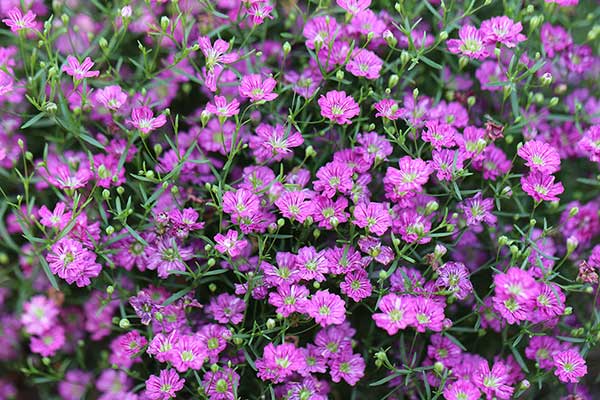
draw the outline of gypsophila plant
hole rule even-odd
[[[205,399],[359,400],[600,399],[600,6],[593,0],[85,0],[0,0],[0,399],[123,400]]]

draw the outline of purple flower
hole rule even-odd
[[[278,97],[278,93],[272,93],[277,83],[271,76],[263,80],[260,74],[243,75],[239,88],[239,94],[243,97],[249,98],[251,102],[270,101]]]
[[[224,293],[212,298],[208,307],[206,307],[206,312],[219,322],[224,324],[231,323],[235,325],[242,322],[246,305],[243,300],[236,296]]]
[[[539,172],[531,172],[529,175],[521,177],[521,184],[523,191],[533,198],[536,201],[557,201],[559,200],[558,196],[564,192],[564,186],[559,182],[554,184],[555,178],[553,175],[546,174]]]
[[[580,378],[587,374],[587,368],[585,360],[582,357],[577,350],[570,349],[565,351],[559,351],[553,354],[554,365],[556,369],[554,373],[561,382],[568,382],[575,383],[579,382]]]
[[[560,157],[558,151],[553,147],[547,143],[535,140],[533,140],[526,143],[518,149],[517,154],[526,161],[525,165],[529,167],[533,171],[539,172],[543,174],[552,174],[560,169]]]
[[[369,232],[379,236],[384,234],[392,224],[392,220],[386,205],[382,203],[367,202],[361,202],[355,206],[354,213],[354,224],[359,227],[366,228]]]
[[[183,387],[185,382],[184,378],[180,378],[176,371],[172,369],[165,369],[160,371],[159,376],[151,375],[146,381],[146,388],[145,395],[151,400],[168,400],[176,397],[176,392],[180,391]]]
[[[345,352],[339,357],[335,358],[331,364],[331,369],[330,373],[333,382],[340,382],[342,379],[352,386],[353,386],[364,376],[365,362],[363,358],[358,354],[353,354],[350,352]]]
[[[276,346],[271,342],[264,348],[263,357],[256,360],[255,363],[258,372],[257,376],[263,380],[270,380],[274,383],[280,383],[295,372],[303,369],[305,365],[304,358],[302,354],[293,344],[285,343]]]
[[[86,78],[96,77],[99,76],[99,71],[90,71],[94,64],[89,57],[86,57],[82,63],[79,62],[78,59],[72,56],[67,56],[67,64],[63,66],[62,70],[72,77],[76,81],[80,81]]]
[[[318,101],[318,104],[321,110],[321,115],[335,123],[342,125],[352,123],[351,118],[357,116],[360,112],[359,106],[351,96],[346,95],[346,91],[328,91],[325,95],[321,95]]]
[[[249,244],[245,239],[238,240],[238,232],[232,229],[227,231],[225,235],[220,234],[216,234],[214,239],[217,244],[215,245],[215,249],[224,255],[226,253],[229,257],[234,258],[238,257],[241,253],[244,248]]]
[[[481,31],[471,25],[463,25],[459,31],[459,39],[451,39],[447,41],[448,49],[451,53],[464,55],[470,58],[479,60],[487,57],[488,53],[485,41],[485,34]]]
[[[316,320],[314,321],[324,327],[330,325],[339,325],[345,321],[345,303],[338,295],[330,293],[329,290],[318,290],[311,298],[304,311],[310,316]]]

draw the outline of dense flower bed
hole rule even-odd
[[[1,0],[0,45],[0,399],[101,399],[105,400],[232,399],[599,399],[599,379],[600,159],[600,8],[595,0],[484,1],[288,0],[57,0]]]

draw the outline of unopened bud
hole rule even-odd
[[[395,74],[394,74],[390,76],[388,83],[388,87],[390,88],[394,88],[397,84],[399,81],[399,76]]]
[[[119,321],[119,327],[123,329],[128,329],[130,326],[130,321],[128,319],[124,318]]]
[[[544,86],[548,86],[552,83],[553,79],[553,77],[551,73],[547,72],[543,74],[540,79],[542,85]]]
[[[344,79],[344,71],[340,69],[336,73],[336,79],[340,81]]]
[[[447,30],[446,32],[445,30],[440,32],[439,37],[440,41],[445,41],[448,37],[449,36]]]
[[[271,329],[275,328],[276,324],[276,321],[274,319],[270,318],[266,321],[266,325],[267,329]]]
[[[291,46],[289,42],[287,40],[283,45],[282,47],[284,55],[285,56],[286,56],[290,53],[291,49]]]
[[[162,30],[165,31],[166,31],[170,24],[170,19],[166,16],[162,16],[160,20],[160,25]]]
[[[383,37],[386,42],[390,47],[395,48],[396,44],[397,44],[397,40],[393,34],[390,30],[385,30],[383,33]]]

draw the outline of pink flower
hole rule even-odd
[[[364,77],[368,79],[375,79],[379,78],[381,69],[383,65],[383,60],[374,53],[368,50],[363,49],[359,49],[354,51],[349,61],[346,66],[346,70],[350,72],[353,75],[359,77]]]
[[[235,230],[228,230],[225,235],[219,234],[215,235],[214,239],[216,243],[215,248],[218,251],[223,254],[228,254],[231,258],[235,258],[239,256],[244,248],[249,244],[245,239],[243,240],[238,240],[238,232]]]
[[[444,147],[453,147],[455,144],[455,140],[458,134],[455,128],[448,124],[435,120],[426,122],[426,129],[422,132],[421,137],[425,142],[431,143],[432,147],[438,150]]]
[[[557,201],[559,200],[558,196],[564,192],[564,186],[560,183],[554,183],[555,179],[554,175],[550,175],[539,172],[531,172],[530,174],[521,178],[521,184],[523,191],[533,198],[536,201]]]
[[[267,1],[257,1],[251,3],[246,12],[249,17],[250,22],[254,25],[259,25],[263,23],[266,17],[267,18],[271,19],[275,18],[271,14],[273,8]]]
[[[518,149],[517,154],[526,161],[525,165],[529,167],[532,171],[536,171],[545,174],[552,174],[560,169],[560,156],[557,150],[552,146],[544,142],[533,140],[526,143]]]
[[[378,111],[374,116],[384,118],[391,120],[396,120],[402,116],[403,112],[398,106],[397,102],[391,99],[384,99],[374,104],[374,108]]]
[[[116,111],[120,109],[122,105],[126,102],[128,97],[126,93],[122,90],[120,86],[116,85],[112,85],[101,89],[96,90],[95,95],[95,100],[101,104],[105,107],[110,110]]]
[[[484,35],[480,30],[471,25],[463,25],[459,31],[459,39],[451,39],[447,41],[448,50],[454,54],[460,54],[470,58],[479,60],[487,57],[488,53],[485,42]]]
[[[480,399],[481,394],[477,387],[469,381],[461,379],[457,381],[450,384],[446,384],[443,393],[445,400],[476,400]]]
[[[201,369],[208,356],[206,345],[197,335],[181,335],[175,344],[171,355],[170,360],[179,373],[186,372],[188,369],[197,370]]]
[[[490,198],[483,198],[482,193],[478,192],[476,195],[461,202],[458,206],[462,211],[468,226],[481,226],[481,224],[491,225],[492,226],[496,224],[498,218],[491,213],[494,209],[494,199]]]
[[[62,202],[60,202],[55,205],[55,209],[51,212],[44,204],[40,209],[38,213],[41,218],[40,223],[45,226],[55,228],[61,230],[65,228],[71,220],[72,214],[70,211],[65,212],[66,205]]]
[[[335,201],[324,196],[317,196],[313,199],[314,209],[313,217],[315,222],[317,222],[319,227],[330,230],[335,229],[338,225],[347,221],[349,216],[345,211],[348,206],[348,200],[343,197],[338,197]]]
[[[302,135],[290,126],[285,127],[277,123],[274,127],[268,124],[260,123],[256,129],[256,136],[251,137],[249,145],[253,151],[258,162],[275,162],[292,157],[294,152],[290,149],[300,146],[304,141]]]
[[[306,46],[310,49],[314,50],[317,45],[320,48],[328,48],[330,44],[332,44],[341,29],[337,23],[336,19],[329,16],[320,16],[313,18],[306,23],[303,29],[303,35],[306,39]]]
[[[536,361],[539,364],[540,368],[547,369],[552,369],[554,366],[554,354],[561,349],[561,345],[557,338],[550,336],[535,336],[530,339],[528,346],[525,350],[525,354],[528,359]]]
[[[63,327],[59,325],[55,325],[38,336],[33,336],[31,339],[30,348],[33,353],[39,354],[44,357],[51,357],[55,355],[57,351],[63,347],[65,343],[65,331]]]
[[[264,380],[270,380],[274,383],[280,383],[295,372],[302,370],[305,366],[305,361],[302,353],[291,343],[285,343],[276,346],[271,342],[264,348],[263,357],[256,360],[255,364],[258,371],[258,377]]]
[[[206,312],[210,315],[217,321],[223,324],[230,323],[236,325],[243,321],[246,304],[242,299],[234,295],[223,293],[211,299],[209,306],[206,307]]]
[[[462,150],[440,149],[442,150],[432,150],[432,161],[429,163],[436,172],[436,179],[450,181],[454,177],[457,172],[463,169],[466,155]]]
[[[131,114],[131,118],[125,122],[136,128],[145,135],[149,134],[150,132],[159,128],[166,124],[166,118],[164,114],[161,114],[155,117],[152,111],[149,107],[144,106],[140,107],[137,107],[133,109]]]
[[[429,164],[419,158],[414,159],[410,156],[404,156],[398,161],[399,169],[389,167],[386,172],[383,182],[390,199],[395,200],[399,198],[398,194],[411,191],[418,192],[422,191],[422,186],[426,184],[430,175],[433,171]]]
[[[370,203],[362,202],[355,206],[354,213],[354,224],[362,228],[367,228],[368,232],[372,233],[378,236],[383,235],[392,224],[392,220],[386,205],[382,203],[368,202]]]
[[[148,257],[146,268],[150,270],[157,270],[157,273],[160,278],[165,279],[171,274],[186,270],[186,261],[190,260],[193,256],[193,252],[191,248],[179,245],[174,237],[165,237],[149,245],[148,253],[151,255]]]
[[[184,386],[185,380],[179,376],[175,370],[171,369],[165,369],[160,371],[159,376],[151,375],[146,381],[146,390],[145,395],[151,400],[168,400],[176,397],[176,392],[180,391]]]
[[[309,291],[305,286],[297,285],[284,285],[286,284],[277,287],[277,292],[269,294],[269,303],[277,308],[277,313],[287,317],[294,312],[298,312],[303,313],[308,302]]]
[[[239,88],[239,94],[243,97],[249,98],[251,102],[266,101],[270,101],[278,97],[278,93],[272,93],[277,83],[271,76],[263,80],[260,74],[243,75]]]
[[[553,358],[556,369],[554,373],[561,382],[568,382],[575,383],[579,382],[580,378],[587,374],[587,368],[585,360],[581,356],[578,351],[570,349],[572,350],[561,351],[554,353]]]
[[[344,194],[349,194],[353,187],[353,183],[352,179],[353,171],[343,163],[338,161],[333,161],[328,163],[317,171],[316,176],[319,179],[313,182],[313,186],[315,191],[319,192],[327,198],[333,198],[337,192]]]
[[[214,104],[209,102],[206,106],[206,111],[219,117],[223,117],[227,118],[238,114],[239,112],[239,102],[235,99],[232,100],[231,103],[227,103],[227,99],[223,96],[214,96]]]
[[[223,64],[230,64],[238,60],[238,56],[236,52],[228,53],[229,47],[229,43],[221,39],[217,39],[213,45],[207,36],[203,36],[198,39],[198,43],[206,61],[206,67],[212,72],[215,66]]]
[[[324,327],[331,325],[337,325],[342,324],[345,320],[345,314],[346,310],[344,301],[336,294],[329,293],[329,290],[318,290],[311,298],[305,310],[308,315],[314,318],[317,323]]]
[[[510,399],[514,391],[513,387],[509,386],[509,378],[508,371],[504,363],[500,362],[495,362],[491,370],[490,370],[488,362],[482,362],[479,367],[478,371],[474,374],[472,382],[490,399],[494,397],[505,400]]]
[[[345,274],[344,281],[340,285],[341,292],[345,294],[350,298],[357,302],[361,301],[361,300],[370,296],[372,291],[372,286],[368,278],[368,274],[365,270],[359,269]]]
[[[91,60],[90,57],[86,57],[82,63],[79,62],[78,59],[73,56],[67,56],[67,64],[63,66],[62,70],[74,78],[75,81],[80,81],[86,78],[96,77],[99,76],[99,71],[90,71],[94,64]]]
[[[8,18],[2,20],[2,22],[6,24],[10,28],[12,32],[18,32],[22,30],[29,29],[36,29],[36,14],[30,10],[24,15],[18,7],[13,7],[7,14]]]
[[[275,204],[284,217],[303,223],[307,217],[313,215],[314,206],[308,194],[303,191],[285,191],[275,202]]]
[[[23,305],[23,313],[21,316],[21,322],[23,325],[26,332],[31,335],[39,335],[48,330],[57,323],[56,319],[59,313],[59,308],[53,301],[42,295],[37,295],[33,297]]]
[[[438,332],[443,329],[444,315],[444,305],[430,298],[420,296],[413,299],[412,304],[412,315],[413,317],[412,324],[418,332],[425,332],[427,329]]]
[[[100,274],[102,267],[96,261],[96,255],[82,246],[81,242],[65,237],[54,244],[46,258],[51,271],[55,274],[64,279],[70,284],[76,283],[77,287],[87,286],[91,283],[90,278],[96,277]]]
[[[342,379],[352,386],[353,386],[364,376],[365,362],[363,358],[358,354],[353,354],[347,351],[335,358],[331,364],[331,377],[333,382],[340,382]]]
[[[495,293],[493,299],[494,310],[498,312],[509,324],[514,324],[529,319],[534,305],[533,300],[536,287],[536,283],[530,273],[515,267],[511,267],[504,273],[494,275]]]
[[[469,278],[469,271],[463,263],[457,262],[448,262],[439,267],[438,272],[438,277],[435,282],[436,286],[442,288],[451,292],[460,300],[464,299],[474,290]]]
[[[579,140],[578,146],[589,158],[592,161],[600,163],[600,125],[593,125],[584,133],[583,137]]]
[[[414,319],[414,315],[412,311],[412,305],[413,299],[408,296],[401,296],[391,293],[382,297],[377,307],[383,312],[379,313],[375,313],[372,317],[377,326],[387,331],[388,335],[394,335],[400,330],[405,329],[408,325],[412,323]]]
[[[495,45],[496,42],[503,44],[509,48],[515,47],[518,43],[526,40],[525,35],[521,34],[522,28],[521,22],[516,23],[507,16],[496,16],[482,22],[480,29],[484,36],[486,43]]]
[[[371,3],[371,0],[336,0],[337,5],[345,10],[352,15],[356,15],[368,9]]]
[[[345,91],[330,91],[323,95],[319,98],[318,103],[321,109],[321,115],[338,124],[351,124],[351,119],[360,113],[360,108],[354,99],[350,96],[346,95]]]

